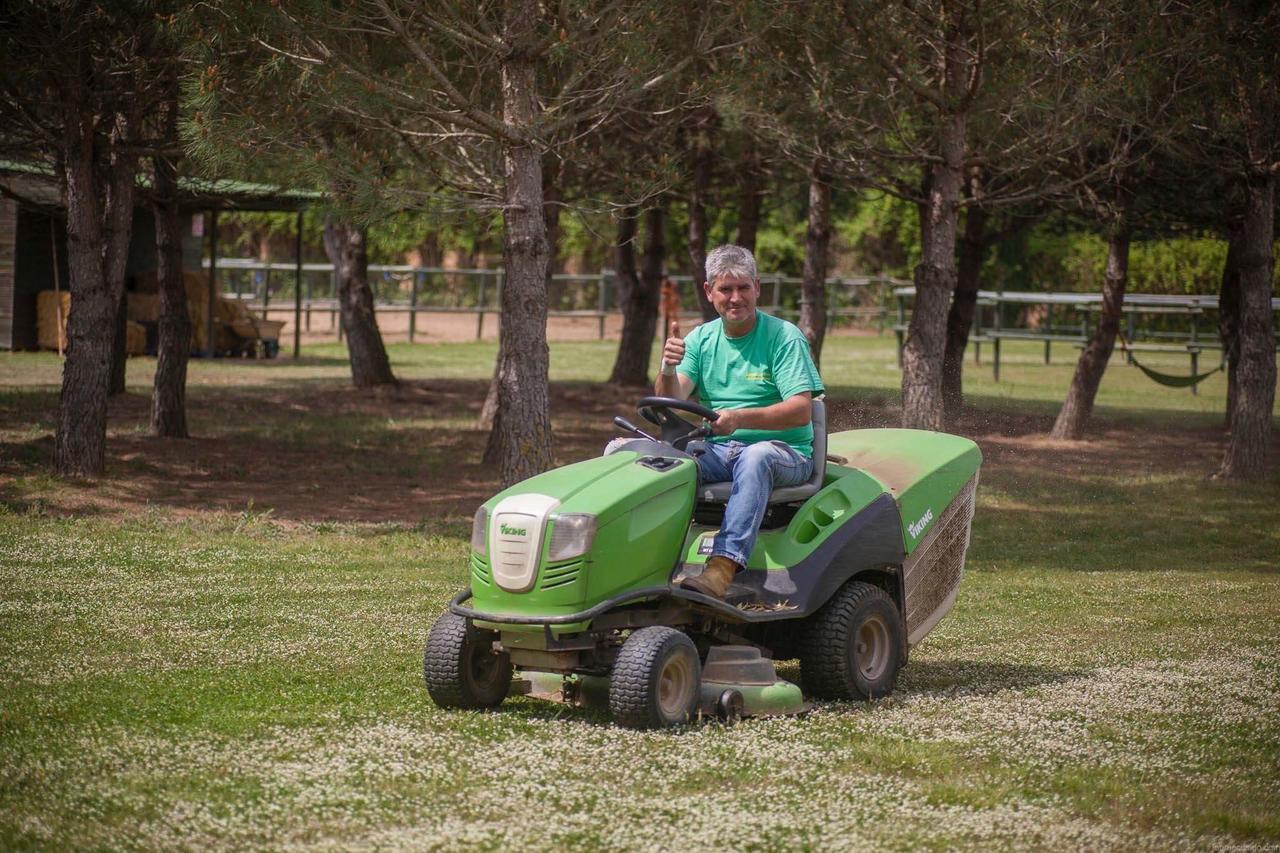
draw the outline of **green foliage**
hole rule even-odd
[[[862,198],[853,215],[835,219],[834,226],[842,252],[842,258],[849,266],[844,272],[879,274],[909,279],[920,255],[918,217],[918,211],[915,205],[891,195],[880,194]]]
[[[992,290],[1050,290],[1068,292],[1098,292],[1102,288],[1107,251],[1105,240],[1095,233],[1043,224],[1012,235],[991,250],[983,270],[981,288]],[[834,220],[836,262],[831,274],[879,274],[909,279],[920,254],[916,206],[895,197],[880,194],[859,199]],[[1140,239],[1130,245],[1129,292],[1176,294],[1213,294],[1218,290],[1226,252],[1226,243],[1212,235]],[[500,221],[495,213],[449,218],[405,212],[369,228],[370,260],[375,263],[402,263],[405,253],[432,241],[435,252],[457,251],[465,257],[500,244]],[[805,213],[800,193],[791,193],[764,210],[757,238],[757,254],[761,271],[798,277],[803,267]],[[578,210],[561,215],[559,257],[585,264],[588,271],[612,266],[612,242],[615,223],[610,214]],[[220,217],[236,253],[250,254],[263,240],[285,245],[291,258],[295,224],[294,214],[239,212]],[[666,237],[668,270],[675,273],[688,272],[684,203],[670,203]],[[710,227],[712,243],[732,241],[736,235],[736,212],[728,206],[720,206]],[[313,215],[304,219],[304,257],[323,258],[322,217]]]
[[[1134,291],[1177,294],[1216,293],[1220,286],[1227,253],[1226,241],[1210,237],[1175,237],[1166,239],[1136,242],[1131,248],[1129,270],[1130,289]]]
[[[791,276],[800,276],[803,267],[806,224],[807,220],[806,199],[807,188],[801,184],[780,187],[761,213],[755,253],[760,271]],[[709,224],[709,248],[721,243],[733,242],[737,235],[737,205],[724,204],[714,211],[714,218]]]
[[[485,247],[501,243],[500,216],[492,213],[479,213],[453,218],[442,218],[420,211],[402,213],[382,220],[368,228],[369,262],[379,264],[399,264],[405,262],[405,254],[412,250],[430,251],[441,257],[451,250],[468,256]],[[263,244],[267,244],[271,260],[291,259],[296,231],[296,215],[291,213],[239,211],[224,214],[218,219],[223,240],[230,240],[230,251],[237,256],[254,257]],[[324,211],[317,211],[303,218],[304,259],[325,259],[323,244]],[[427,256],[425,260],[434,266],[439,260]]]
[[[1108,245],[1100,235],[1081,231],[1058,233],[1043,225],[999,248],[983,280],[984,289],[1047,290],[1074,292],[1099,292],[1103,287]],[[1135,240],[1130,247],[1127,291],[1132,292],[1168,294],[1216,294],[1220,287],[1227,246],[1225,241],[1212,236],[1178,236],[1159,239]]]
[[[560,236],[558,250],[558,255],[563,262],[572,259],[585,265],[587,271],[594,271],[603,267],[613,268],[612,248],[616,223],[608,214],[578,209],[562,212],[559,219]],[[668,266],[678,257],[678,250],[672,240],[673,234],[670,226],[667,233]],[[672,221],[669,214],[667,222],[669,226]]]

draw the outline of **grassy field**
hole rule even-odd
[[[465,580],[469,514],[496,481],[475,459],[485,437],[470,427],[494,356],[492,344],[393,346],[392,359],[407,388],[386,394],[349,392],[340,347],[314,346],[301,363],[192,363],[192,442],[154,442],[144,435],[149,362],[130,362],[132,400],[113,408],[108,475],[96,485],[64,485],[46,474],[61,365],[52,355],[0,356],[0,848],[340,847],[721,849],[1276,848],[1280,833],[1280,479],[1238,486],[1207,479],[1221,455],[1222,375],[1207,380],[1199,397],[1153,385],[1134,368],[1114,365],[1103,384],[1093,441],[1055,444],[1042,438],[1070,377],[1072,351],[1045,368],[1038,347],[1010,347],[997,385],[986,368],[969,371],[963,432],[977,438],[986,455],[967,571],[955,610],[911,657],[893,697],[873,703],[821,704],[805,717],[690,726],[670,733],[630,733],[591,712],[520,698],[487,715],[436,710],[421,687],[420,649],[430,623]],[[599,385],[613,354],[608,343],[553,344],[558,456],[565,461],[596,453],[631,394]],[[893,421],[897,377],[891,338],[836,338],[823,363],[838,428]],[[1186,371],[1185,359],[1151,360],[1164,371]]]

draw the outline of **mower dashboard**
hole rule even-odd
[[[613,448],[612,452],[625,451],[633,451],[642,457],[637,464],[644,464],[645,459],[671,460],[672,462],[683,459],[694,461],[693,457],[685,451],[677,449],[665,442],[651,439],[637,438],[621,444]],[[671,465],[659,468],[652,465],[647,465],[655,470],[663,471],[671,469]]]
[[[679,465],[679,461],[668,457],[658,456],[643,456],[637,460],[637,464],[641,465],[661,473],[672,469]]]

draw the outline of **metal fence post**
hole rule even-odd
[[[205,324],[206,330],[206,356],[212,358],[215,354],[214,329],[214,317],[216,310],[216,296],[218,277],[218,211],[215,207],[210,213],[210,262]]]
[[[608,280],[604,270],[602,269],[599,276],[598,297],[598,304],[597,308],[599,319],[599,339],[604,340],[605,313],[608,305],[607,296]]]
[[[832,327],[834,313],[839,307],[842,301],[840,296],[843,292],[842,287],[842,281],[840,277],[836,277],[833,281],[836,290],[832,291],[838,295],[834,299],[828,298],[825,300],[827,309],[824,316],[824,336],[829,333]],[[824,287],[824,298],[828,289]]]
[[[905,334],[904,327],[906,323],[905,314],[905,295],[900,293],[894,293],[896,304],[897,322],[895,330],[895,334],[897,342],[897,365],[900,371],[903,366],[903,355],[905,340]]]
[[[331,291],[333,295],[334,303],[334,308],[331,316],[333,319],[333,324],[336,328],[336,337],[340,343],[343,339],[344,328],[337,283],[336,267],[331,274],[330,278],[331,282]]]
[[[303,210],[299,209],[297,213],[296,226],[295,253],[295,274],[294,279],[295,291],[294,314],[294,336],[293,357],[297,360],[300,356],[301,313],[303,300],[302,281],[302,252]],[[309,309],[308,311],[308,329],[309,327]]]
[[[1130,310],[1127,314],[1127,335],[1129,343],[1136,343],[1135,336],[1135,313]],[[1127,363],[1131,366],[1133,363],[1132,350],[1126,347]]]
[[[1048,303],[1046,307],[1046,321],[1045,331],[1046,337],[1044,341],[1044,364],[1049,366],[1051,355],[1051,342],[1050,337],[1053,333],[1053,303]]]
[[[975,366],[980,366],[981,362],[981,349],[982,323],[982,313],[983,307],[979,301],[975,299],[975,308],[974,329],[971,335],[972,341],[974,345],[974,362]]]
[[[419,286],[419,276],[424,274],[420,270],[415,268],[411,276],[410,303],[408,338],[410,343],[414,343],[416,330],[417,303]]]
[[[1001,346],[1001,339],[998,333],[1002,327],[1002,311],[1003,305],[1001,299],[1002,291],[997,293],[994,309],[994,329],[997,333],[993,339],[993,381],[998,383],[999,381]]]
[[[505,267],[498,269],[496,277],[495,292],[496,307],[495,316],[498,334],[501,334],[502,313],[503,301],[503,294],[505,282]]]

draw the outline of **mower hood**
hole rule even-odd
[[[484,549],[472,553],[472,588],[477,608],[496,613],[553,615],[572,611],[588,599],[595,600],[632,587],[664,583],[679,554],[691,518],[698,468],[692,459],[654,456],[626,450],[561,467],[525,480],[495,495],[483,507]],[[561,547],[570,540],[570,525],[576,530],[591,529],[590,535],[577,534],[578,546]]]
[[[649,458],[633,452],[624,451],[593,458],[548,471],[518,483],[497,494],[483,505],[491,512],[507,498],[524,495],[540,495],[557,501],[557,513],[584,513],[594,515],[598,526],[604,526],[652,495],[680,485],[691,476],[696,482],[696,465],[680,464],[676,459],[664,460],[670,466],[664,470],[658,470],[640,461]]]

